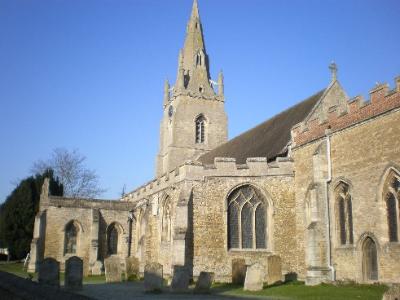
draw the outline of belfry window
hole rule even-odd
[[[388,232],[389,242],[399,242],[399,226],[400,220],[399,221],[400,202],[400,177],[398,173],[392,170],[391,170],[386,180],[385,181],[383,194],[386,204],[387,216]]]
[[[233,191],[228,198],[228,209],[227,213],[228,225],[228,249],[267,249],[267,206],[262,196],[252,187],[248,185],[245,185]]]
[[[337,231],[340,245],[353,244],[354,241],[353,232],[352,203],[351,196],[349,192],[349,186],[342,181],[335,189],[336,208],[337,222]]]
[[[70,221],[67,225],[65,229],[65,249],[64,253],[67,254],[76,254],[77,252],[77,243],[78,229],[74,221]]]
[[[205,141],[205,119],[203,115],[201,115],[197,117],[195,123],[195,142],[198,144],[204,143]]]
[[[109,255],[113,255],[118,253],[118,245],[119,233],[115,223],[114,223],[110,225],[107,231],[107,239],[108,253]]]

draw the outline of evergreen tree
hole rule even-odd
[[[58,180],[54,178],[53,171],[49,169],[42,174],[38,174],[27,178],[21,181],[18,185],[7,198],[0,211],[0,238],[8,249],[12,259],[19,259],[24,258],[29,251],[33,234],[34,220],[39,208],[39,203],[42,185],[47,176],[50,180],[49,188],[52,195],[63,196],[63,187]]]

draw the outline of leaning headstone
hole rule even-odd
[[[232,283],[234,284],[238,284],[242,285],[244,282],[246,274],[246,271],[247,267],[245,263],[245,259],[233,259],[232,262]]]
[[[102,275],[104,269],[103,268],[103,263],[100,261],[95,261],[91,267],[91,275]]]
[[[244,290],[254,291],[258,291],[263,289],[263,286],[265,274],[265,267],[259,263],[255,263],[247,268],[245,280],[244,285]]]
[[[144,277],[144,288],[146,292],[162,291],[163,281],[163,267],[161,264],[157,263],[151,263],[146,265],[145,264]]]
[[[59,287],[59,282],[60,274],[59,276],[60,265],[58,261],[53,258],[46,258],[39,264],[38,281],[39,283],[54,286]]]
[[[210,272],[201,272],[195,286],[195,292],[202,293],[209,293],[210,291],[211,286],[214,280],[214,273]]]
[[[393,284],[389,289],[389,290],[384,293],[382,300],[400,300],[400,284]]]
[[[83,260],[80,258],[76,256],[72,256],[66,260],[65,267],[65,277],[64,281],[65,283],[65,287],[68,289],[77,290],[82,289],[83,273]]]
[[[125,274],[126,280],[129,280],[138,279],[139,275],[139,262],[138,258],[134,257],[127,257],[125,263]]]
[[[188,290],[190,278],[189,271],[187,267],[181,266],[174,266],[173,271],[173,276],[171,284],[171,290],[175,292],[183,292]]]
[[[268,285],[271,285],[278,282],[282,281],[282,276],[281,259],[278,255],[267,256],[267,281]]]
[[[121,276],[122,274],[120,259],[118,256],[111,256],[104,260],[105,268],[105,272],[106,282],[121,282],[122,280]]]

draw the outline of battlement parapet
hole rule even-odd
[[[321,123],[318,119],[313,119],[306,122],[301,122],[297,124],[292,128],[291,133],[293,142],[292,147],[297,147],[322,137],[326,134],[327,131],[333,132],[346,128],[374,117],[389,111],[400,107],[400,76],[395,79],[396,87],[391,91],[388,84],[379,84],[369,91],[370,96],[368,100],[366,100],[361,96],[357,96],[349,100],[345,111],[341,111],[338,107],[334,106],[330,107],[328,111],[328,119]]]
[[[188,161],[175,169],[151,181],[131,192],[123,196],[121,200],[124,201],[134,202],[138,201],[184,180],[200,181],[207,177],[233,177],[276,176],[293,176],[293,162],[291,159],[278,157],[274,162],[268,162],[266,157],[247,158],[245,164],[237,164],[235,158],[223,157],[215,157],[214,164],[204,165],[197,161]]]

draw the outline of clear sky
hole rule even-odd
[[[87,158],[87,165],[99,174],[102,187],[108,189],[103,198],[117,198],[125,183],[128,191],[153,178],[159,137],[159,124],[162,113],[163,85],[165,77],[175,83],[179,49],[183,46],[186,25],[193,0],[0,0],[0,203],[14,188],[12,182],[27,176],[34,160],[48,158],[53,148],[79,149]],[[342,0],[288,0],[280,1],[258,0],[198,0],[207,49],[211,64],[211,75],[215,80],[219,70],[223,68],[225,79],[226,109],[229,120],[229,138],[233,137],[327,86],[330,80],[329,63],[334,59],[339,67],[339,80],[350,97],[361,94],[368,98],[368,91],[378,82],[388,82],[393,88],[395,76],[400,75],[400,1],[396,0]]]

